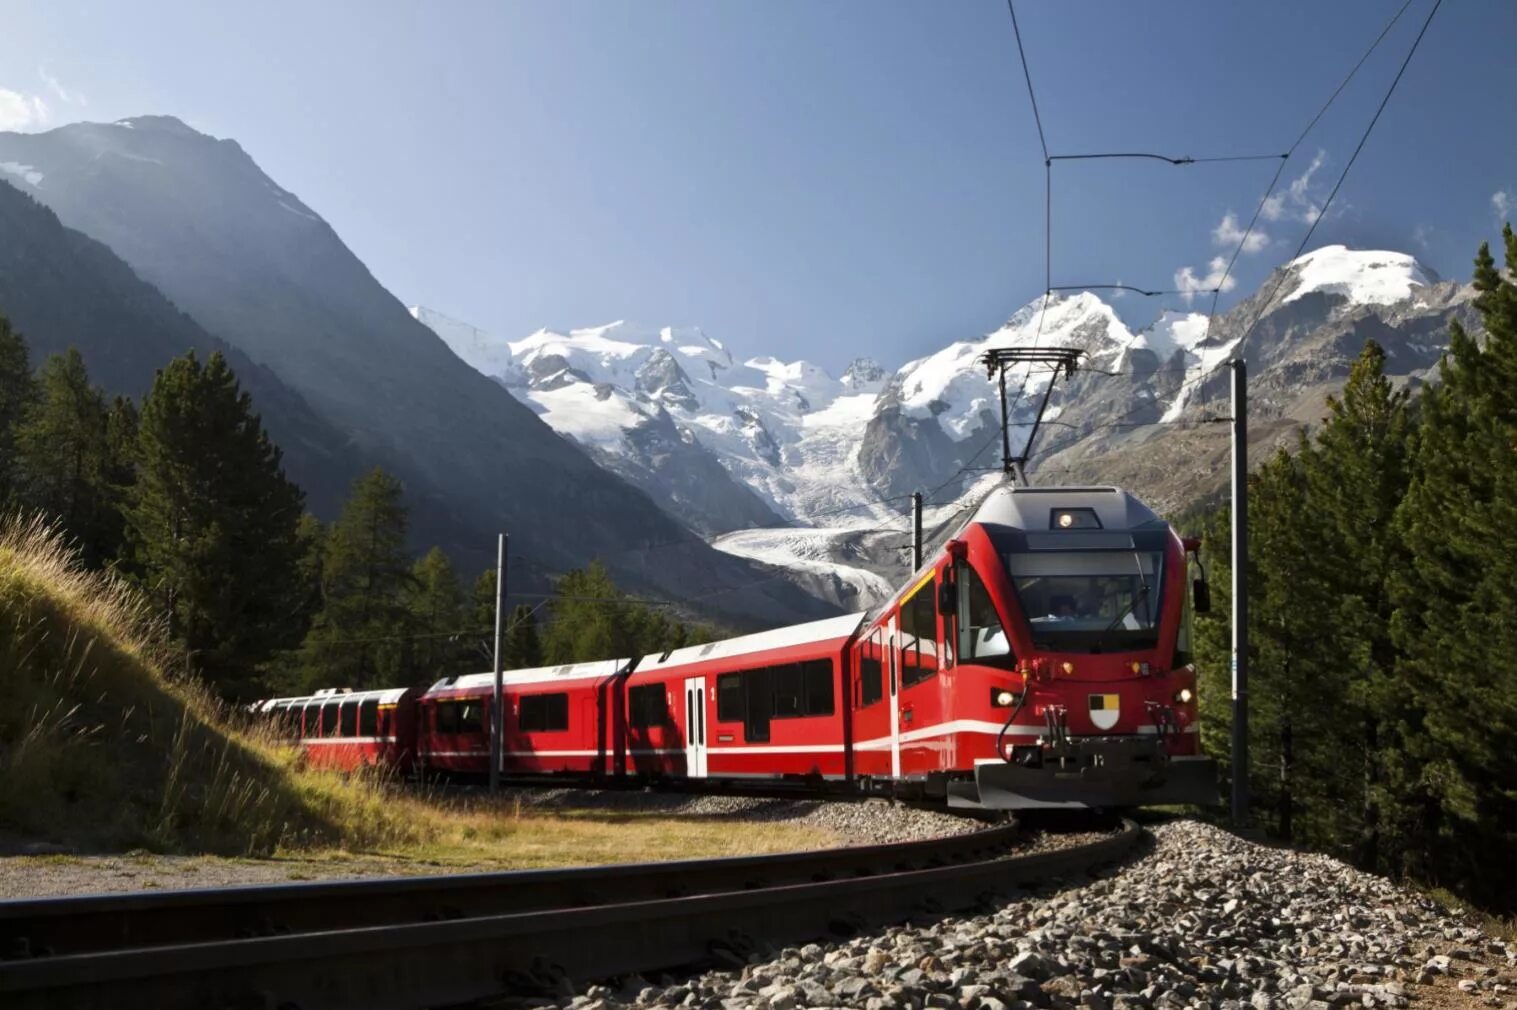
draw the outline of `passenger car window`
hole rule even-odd
[[[878,629],[861,644],[859,702],[859,707],[865,707],[879,701],[883,696],[883,631]]]
[[[629,725],[635,728],[646,728],[666,725],[670,723],[665,686],[661,683],[631,687],[628,692]]]
[[[723,722],[736,722],[743,720],[743,700],[741,678],[737,673],[720,674],[717,679],[717,719]]]
[[[521,697],[518,718],[519,728],[523,731],[553,732],[568,730],[568,696],[566,692],[549,694],[526,695]]]
[[[935,596],[935,580],[927,580],[901,607],[901,677],[904,686],[909,686],[931,677],[939,669]]]
[[[363,701],[359,709],[358,736],[373,737],[378,735],[378,698]]]

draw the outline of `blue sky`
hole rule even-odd
[[[241,143],[270,175],[322,214],[391,291],[515,340],[540,326],[563,328],[617,320],[700,325],[739,353],[807,357],[835,371],[857,354],[892,365],[992,327],[1043,290],[1043,167],[1005,4],[1000,1],[619,0],[210,4],[140,0],[132,4],[63,1],[0,7],[0,128],[42,129],[68,122],[164,112]],[[1142,4],[1021,0],[1018,11],[1050,146],[1056,154],[1129,149],[1189,155],[1283,152],[1401,2],[1394,0]],[[1314,243],[1406,249],[1446,276],[1466,277],[1476,243],[1495,234],[1502,199],[1517,207],[1517,135],[1510,103],[1517,4],[1446,2]],[[1275,167],[1269,162],[1174,168],[1153,163],[1099,162],[1055,166],[1052,262],[1054,284],[1114,281],[1167,289],[1183,268],[1205,277],[1229,211],[1246,223]],[[1269,240],[1242,257],[1227,307],[1293,251],[1415,35],[1432,0],[1418,0],[1286,168],[1297,188],[1262,225]],[[1115,303],[1131,324],[1145,324],[1164,303],[1130,296]]]

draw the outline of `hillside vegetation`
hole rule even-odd
[[[30,838],[61,839],[86,846],[188,849],[225,853],[267,854],[282,846],[390,847],[415,841],[415,829],[385,805],[379,785],[303,769],[289,750],[235,728],[233,719],[196,682],[173,680],[167,664],[170,653],[140,600],[118,578],[79,567],[58,536],[39,523],[11,519],[0,524],[0,695],[8,700],[0,709],[0,828]]]

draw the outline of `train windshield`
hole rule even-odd
[[[1150,649],[1157,645],[1163,558],[1162,551],[1042,551],[1010,553],[1007,559],[1010,574],[1036,648],[1066,652],[1112,652]]]

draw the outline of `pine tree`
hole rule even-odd
[[[327,532],[322,558],[321,607],[301,649],[306,686],[371,687],[397,683],[407,675],[411,644],[411,622],[406,597],[414,581],[406,547],[408,516],[400,481],[378,467],[356,480],[341,514]]]
[[[412,582],[406,595],[413,641],[407,679],[414,684],[429,684],[443,676],[451,676],[470,671],[472,663],[467,651],[468,635],[464,626],[466,607],[464,596],[451,560],[440,548],[434,547],[412,567]]]
[[[85,563],[96,568],[118,555],[125,528],[115,485],[116,476],[109,431],[110,411],[100,390],[91,385],[81,354],[72,347],[66,354],[50,356],[40,370],[37,395],[16,435],[16,452],[20,473],[20,497],[26,506],[54,517],[79,545]]]
[[[1328,795],[1339,802],[1336,810],[1324,811],[1326,825],[1352,826],[1358,837],[1351,842],[1360,865],[1383,870],[1380,846],[1384,735],[1399,717],[1406,693],[1400,689],[1396,668],[1398,654],[1389,631],[1394,608],[1389,589],[1390,577],[1406,562],[1403,544],[1392,530],[1396,512],[1408,489],[1411,430],[1405,391],[1396,391],[1384,373],[1385,351],[1371,340],[1352,369],[1341,396],[1328,398],[1330,414],[1302,461],[1307,480],[1305,502],[1317,529],[1313,568],[1328,594],[1321,603],[1332,615],[1332,664],[1320,674],[1334,684],[1341,729],[1340,750],[1355,757],[1358,774]]]
[[[26,343],[20,334],[14,331],[6,318],[0,314],[0,506],[7,506],[15,494],[17,477],[15,443],[17,433],[35,397],[35,390]]]
[[[185,645],[190,663],[228,697],[244,697],[257,690],[257,667],[290,639],[291,609],[298,587],[299,546],[296,534],[304,496],[282,473],[279,450],[266,435],[248,397],[219,353],[202,366],[192,353],[172,361],[158,373],[139,418],[135,480],[127,496],[127,525],[136,576],[166,617],[171,634]]]
[[[585,569],[570,571],[555,585],[551,604],[552,618],[542,639],[543,659],[551,664],[640,656],[681,646],[691,638],[689,629],[660,610],[627,598],[615,585],[604,565],[598,559]]]
[[[1452,328],[1450,349],[1440,367],[1440,381],[1426,388],[1418,403],[1421,416],[1409,488],[1395,521],[1410,560],[1392,578],[1394,643],[1404,652],[1398,671],[1407,697],[1386,789],[1400,844],[1400,870],[1442,883],[1491,907],[1517,908],[1517,870],[1509,856],[1517,847],[1517,780],[1517,667],[1512,661],[1517,640],[1511,617],[1517,610],[1517,374],[1517,287],[1498,271],[1487,246],[1480,247],[1473,281],[1487,338],[1484,350],[1457,322]],[[1507,270],[1517,269],[1517,239],[1509,225],[1503,232]]]
[[[505,664],[508,669],[534,668],[543,665],[543,650],[533,609],[525,604],[519,604],[514,608],[506,625],[502,649]]]

